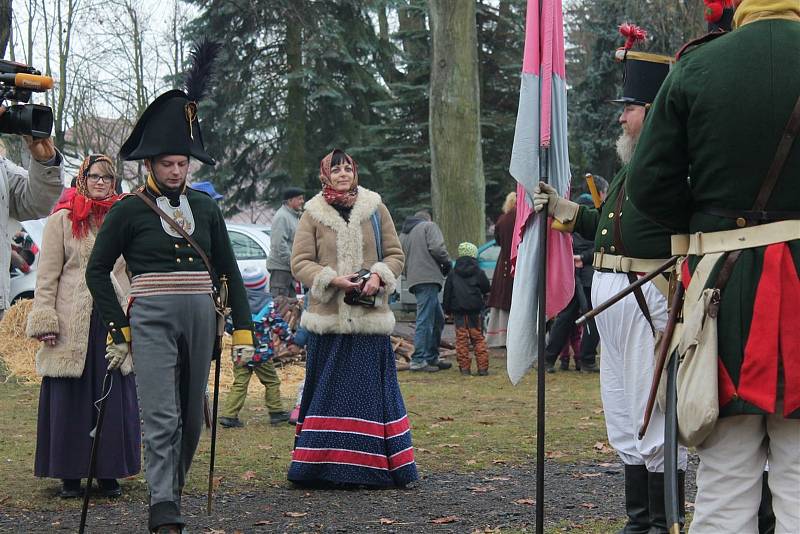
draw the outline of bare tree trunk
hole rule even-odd
[[[12,30],[12,5],[11,0],[0,0],[0,58],[4,57],[9,44],[11,40]]]
[[[299,21],[300,12],[290,14],[286,28],[286,50],[288,73],[288,89],[286,101],[287,111],[287,168],[289,175],[290,183],[304,188],[306,180],[305,163],[306,155],[305,151],[306,137],[306,106],[305,93],[302,75],[303,64],[302,57],[302,26]],[[298,5],[289,9],[301,11],[302,7]]]
[[[432,199],[434,214],[443,232],[448,249],[453,253],[459,242],[466,241],[481,244],[485,238],[485,186],[481,148],[480,123],[480,100],[478,80],[476,15],[474,2],[459,0],[429,0],[433,43],[433,53],[430,88],[430,134]]]
[[[55,132],[54,143],[59,150],[64,151],[66,125],[65,120],[67,113],[68,79],[67,66],[69,59],[72,34],[78,0],[66,0],[67,11],[65,17],[62,11],[62,0],[56,0],[57,14],[59,66],[58,95],[54,111],[54,128]]]

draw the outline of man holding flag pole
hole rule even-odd
[[[601,392],[609,441],[625,464],[626,524],[622,533],[667,533],[664,492],[664,414],[658,406],[653,413],[653,422],[640,441],[637,436],[644,413],[655,360],[654,356],[658,340],[666,325],[668,279],[660,276],[595,318],[602,345],[601,372]],[[562,197],[562,192],[544,182],[534,189],[533,202],[535,212],[545,211],[554,218],[553,228],[567,232],[577,231],[583,235],[595,235],[594,277],[592,295],[593,302],[603,302],[638,278],[638,274],[655,270],[670,254],[669,232],[644,218],[629,204],[625,188],[628,167],[645,120],[645,116],[672,64],[672,57],[630,51],[636,42],[645,38],[645,32],[637,27],[625,24],[619,28],[627,43],[615,53],[624,66],[623,96],[614,101],[624,105],[619,121],[624,133],[617,142],[618,152],[624,166],[611,183],[607,198],[599,210],[580,206]],[[680,481],[679,486],[681,511],[683,502],[683,473],[686,467],[686,450],[682,448],[679,454]],[[635,243],[639,252],[636,258],[626,252]]]

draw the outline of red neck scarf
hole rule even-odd
[[[322,194],[327,203],[331,205],[346,208],[350,208],[356,203],[358,192],[358,179],[357,164],[349,155],[338,149],[335,149],[324,157],[320,164],[320,180],[322,184]],[[331,178],[331,164],[333,157],[336,152],[340,152],[344,154],[346,161],[352,165],[354,176],[353,183],[350,189],[344,192],[339,192],[334,189]]]
[[[105,199],[91,199],[88,193],[87,180],[88,169],[95,163],[99,161],[105,161],[113,166],[113,162],[106,155],[91,155],[84,159],[76,178],[76,187],[65,190],[55,207],[53,213],[62,209],[70,210],[69,218],[72,222],[72,234],[77,239],[81,239],[87,236],[92,224],[99,229],[105,216],[119,197],[113,193]],[[112,183],[112,191],[115,184]]]

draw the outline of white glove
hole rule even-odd
[[[128,343],[124,343],[107,345],[107,352],[105,358],[108,363],[108,370],[114,370],[120,367],[125,359],[130,353],[130,347]]]
[[[539,181],[539,185],[534,189],[533,201],[534,199],[534,211],[538,213],[542,211],[545,205],[547,206],[547,214],[553,217],[558,221],[565,224],[574,222],[578,212],[579,208],[578,204],[560,196],[554,188],[548,184]]]
[[[234,361],[249,362],[251,361],[255,353],[255,348],[251,345],[234,345],[232,348]]]
[[[534,190],[533,201],[533,210],[538,213],[543,210],[545,206],[548,206],[548,210],[557,203],[559,196],[556,190],[551,186],[540,181],[539,184]]]

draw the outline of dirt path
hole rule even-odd
[[[377,532],[492,532],[498,529],[519,531],[532,530],[535,519],[535,478],[533,465],[498,466],[490,470],[472,473],[449,473],[431,474],[405,490],[358,490],[340,491],[295,489],[288,485],[266,488],[261,492],[217,495],[214,515],[207,517],[204,512],[205,496],[186,496],[184,502],[185,518],[191,533],[310,532],[342,533]],[[579,528],[578,532],[591,532],[590,525],[607,523],[622,518],[624,512],[622,464],[616,463],[567,465],[549,461],[546,466],[546,525]],[[90,508],[88,532],[123,533],[146,532],[146,510],[143,503],[121,501],[114,503],[102,503]],[[79,510],[49,512],[0,511],[0,531],[26,533],[64,531],[77,532]],[[693,501],[696,458],[691,462],[687,483],[687,501]]]

